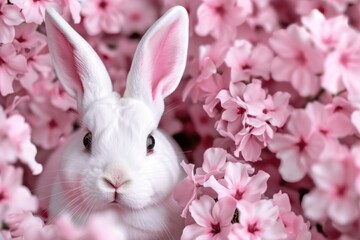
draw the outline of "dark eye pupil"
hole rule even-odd
[[[149,152],[153,151],[155,145],[155,141],[154,137],[150,134],[147,139],[147,151]]]
[[[92,134],[93,133],[89,132],[84,136],[83,140],[83,144],[86,149],[89,150],[91,149],[92,135]]]

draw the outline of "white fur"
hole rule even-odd
[[[75,221],[81,224],[85,223],[90,212],[113,210],[118,212],[119,222],[127,231],[128,239],[179,239],[184,223],[180,216],[181,210],[174,201],[172,194],[173,187],[184,177],[179,163],[184,157],[172,139],[157,129],[160,117],[163,112],[164,98],[174,91],[178,84],[185,68],[188,42],[188,19],[186,11],[181,7],[174,7],[169,11],[149,29],[138,46],[132,67],[128,77],[125,97],[122,98],[112,91],[110,79],[102,63],[92,48],[52,9],[47,9],[45,22],[49,41],[49,47],[58,76],[68,93],[77,99],[83,125],[71,138],[52,155],[38,183],[41,206],[49,209],[50,220],[64,212],[70,213]],[[92,134],[92,144],[91,151],[87,151],[83,145],[83,138],[89,130]],[[147,153],[146,142],[149,133],[155,138],[155,147],[152,153]],[[167,54],[175,54],[167,60],[158,59]],[[70,58],[70,63],[64,58]],[[166,69],[160,69],[165,64]],[[153,47],[157,51],[150,51]]]

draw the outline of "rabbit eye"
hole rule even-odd
[[[154,138],[150,133],[147,138],[147,149],[148,153],[153,151],[155,144],[155,140]]]
[[[93,133],[89,132],[84,136],[83,140],[83,144],[86,149],[89,150],[91,149],[92,135],[92,134]]]

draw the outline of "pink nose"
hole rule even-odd
[[[103,179],[104,181],[107,185],[116,189],[120,188],[121,186],[131,181],[127,179],[115,178],[117,179],[111,179],[104,177]]]

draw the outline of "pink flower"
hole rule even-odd
[[[360,133],[360,110],[356,110],[356,112],[355,110],[351,116],[351,121],[352,123],[355,127],[358,133]]]
[[[57,240],[61,239],[68,240],[80,240],[84,239],[99,240],[105,239],[112,240],[116,240],[127,239],[124,229],[120,227],[116,220],[115,212],[109,212],[95,213],[89,216],[88,221],[85,226],[78,226],[73,223],[69,215],[60,215],[53,224],[46,224],[38,217],[34,216],[29,212],[21,211],[17,211],[10,214],[6,217],[6,222],[9,226],[12,239],[20,240],[23,239],[52,240],[56,239]]]
[[[313,180],[316,186],[310,193],[305,195],[302,204],[306,216],[311,219],[317,221],[325,220],[328,217],[337,224],[344,225],[349,224],[358,219],[359,213],[358,196],[354,190],[355,171],[356,170],[348,158],[342,161],[328,161],[317,164],[312,167],[311,174]]]
[[[199,7],[197,11],[198,23],[195,28],[196,33],[202,36],[210,35],[209,34],[218,39],[227,37],[232,38],[235,32],[236,34],[235,28],[245,21],[246,16],[247,16],[252,12],[252,8],[251,1],[247,0],[238,1],[234,0],[201,0],[204,2]]]
[[[328,4],[332,5],[338,12],[344,12],[347,8],[349,4],[356,3],[356,0],[325,0]]]
[[[38,25],[34,23],[31,23],[27,24],[22,24],[18,26],[16,26],[15,38],[13,42],[14,46],[18,49],[29,49],[34,47],[38,47],[41,48],[41,46],[45,46],[46,42],[45,35],[44,35],[40,33],[36,30],[38,26]]]
[[[215,126],[220,135],[231,139],[234,141],[236,148],[234,152],[235,156],[239,156],[240,152],[246,161],[258,161],[262,150],[274,136],[275,126],[281,126],[287,118],[289,114],[288,105],[289,95],[278,93],[275,100],[280,102],[275,104],[271,96],[267,98],[265,90],[261,87],[261,83],[257,80],[252,80],[254,81],[246,86],[243,82],[239,82],[230,84],[229,90],[221,90],[216,98],[220,101],[221,106],[224,110],[221,114],[221,119],[217,121]],[[273,127],[270,122],[277,124]],[[281,107],[274,105],[283,104]]]
[[[204,153],[204,158],[203,162],[202,167],[197,169],[196,174],[196,178],[198,179],[199,183],[204,184],[211,176],[217,179],[221,178],[224,176],[226,160],[230,158],[231,156],[232,155],[228,154],[226,150],[221,148],[208,148]]]
[[[291,211],[291,205],[290,200],[288,195],[280,192],[275,194],[272,201],[275,206],[278,206],[279,210],[279,217],[282,223],[285,228],[287,235],[287,240],[308,240],[312,239],[309,229],[310,223],[305,223],[303,218],[301,215],[297,216],[294,212]]]
[[[265,107],[263,111],[265,115],[266,120],[270,122],[272,126],[278,127],[282,127],[286,122],[291,112],[289,106],[290,95],[286,92],[277,92],[272,96],[273,95],[268,95],[264,102],[265,103]]]
[[[14,167],[9,165],[2,165],[0,168],[0,218],[3,219],[7,214],[18,210],[31,211],[33,212],[37,210],[38,206],[38,201],[35,196],[31,195],[29,189],[22,185],[23,169]]]
[[[319,157],[323,150],[325,142],[321,134],[316,132],[315,132],[313,123],[307,112],[304,110],[294,110],[287,124],[288,134],[276,133],[273,139],[269,144],[269,149],[273,152],[275,152],[277,157],[281,160],[279,171],[283,179],[290,182],[295,182],[301,180],[309,170],[313,162]]]
[[[233,217],[235,210],[235,202],[231,199],[227,198],[221,199],[216,203],[211,197],[205,195],[198,200],[194,200],[189,208],[190,212],[196,223],[191,225],[186,226],[184,230],[182,235],[181,240],[206,239],[210,239],[219,240],[226,239],[230,230],[231,226],[231,221]]]
[[[314,95],[320,90],[320,83],[317,75],[322,73],[323,58],[321,52],[313,46],[309,35],[305,30],[305,29],[296,25],[291,25],[285,30],[281,29],[276,31],[269,40],[270,45],[277,54],[278,55],[273,61],[271,67],[271,72],[275,81],[287,81],[291,82],[292,86],[298,91],[301,96],[309,96]]]
[[[208,181],[204,183],[204,187],[211,187],[214,191],[218,193],[218,199],[226,198],[230,198],[237,202],[245,200],[250,201],[255,201],[260,200],[261,196],[266,190],[267,186],[266,182],[270,176],[266,172],[260,171],[256,174],[252,176],[249,176],[249,168],[246,164],[228,162],[226,166],[224,179],[216,180],[212,175]]]
[[[4,96],[14,92],[12,84],[15,79],[17,74],[21,73],[25,73],[27,70],[26,64],[26,60],[24,56],[20,54],[17,54],[15,49],[12,44],[5,44],[0,46],[0,94]]]
[[[130,34],[134,32],[139,33],[144,33],[151,24],[155,21],[157,16],[156,11],[153,5],[146,1],[138,0],[133,0],[125,2],[127,4],[123,4],[124,22],[127,24],[123,24],[123,33]]]
[[[331,93],[337,93],[345,88],[349,92],[350,98],[354,96],[357,100],[360,92],[360,88],[357,83],[357,78],[360,72],[360,60],[359,56],[360,50],[360,38],[358,34],[349,30],[345,36],[341,38],[334,51],[328,54],[325,62],[324,69],[324,74],[322,80],[322,85],[325,89]]]
[[[195,174],[194,168],[195,168],[194,164],[187,164],[183,161],[181,164],[187,176],[177,185],[174,191],[174,197],[178,204],[184,208],[181,216],[186,217],[188,210],[188,208],[193,200],[200,194],[201,194],[203,189],[202,185],[210,178],[208,177],[222,178],[224,175],[224,171],[226,160],[232,158],[224,149],[218,148],[210,148],[205,151],[203,157],[204,159],[202,167],[197,169]]]
[[[193,102],[201,101],[205,101],[207,106],[212,103],[218,92],[222,89],[227,89],[229,85],[230,79],[225,73],[223,75],[217,74],[217,67],[223,62],[229,47],[229,44],[220,42],[212,45],[201,46],[199,49],[199,55],[191,61],[193,63],[189,65],[189,73],[192,77],[186,86],[183,92],[183,99],[188,98],[189,94]]]
[[[65,9],[70,12],[72,18],[75,24],[80,23],[81,19],[80,13],[81,9],[81,5],[79,1],[80,0],[61,0],[62,2],[62,9]]]
[[[24,113],[25,117],[32,127],[32,139],[34,143],[46,149],[50,149],[55,147],[66,137],[72,132],[73,128],[74,114],[64,112],[64,111],[57,109],[50,105],[50,99],[49,102],[40,103],[32,102],[29,106],[28,113]]]
[[[341,113],[350,118],[354,110],[354,106],[345,98],[341,96],[337,96],[332,99],[332,102],[326,105],[326,109],[331,113]]]
[[[27,23],[35,23],[40,24],[43,22],[45,15],[45,9],[48,7],[53,7],[59,9],[60,9],[58,3],[54,0],[39,0],[35,1],[31,0],[10,0],[10,2],[14,4],[21,9],[21,11],[23,14]]]
[[[230,85],[230,91],[224,90],[220,91],[217,97],[220,101],[221,105],[224,109],[221,116],[221,119],[218,124],[217,129],[221,135],[230,137],[235,141],[235,135],[246,125],[242,122],[248,121],[251,116],[255,118],[261,114],[263,114],[262,110],[264,109],[264,100],[266,95],[265,91],[261,88],[261,84],[258,80],[257,82],[251,83],[247,85],[241,82],[234,84]]]
[[[301,20],[303,25],[310,31],[311,37],[317,47],[324,51],[329,51],[336,47],[340,40],[350,29],[348,23],[348,19],[344,16],[341,15],[330,19],[326,19],[324,15],[317,10],[313,10],[309,15],[302,18]]]
[[[233,82],[240,81],[249,81],[253,77],[259,77],[266,80],[270,79],[270,66],[269,62],[273,61],[273,52],[267,46],[260,44],[254,46],[250,43],[242,40],[237,40],[234,44],[229,50],[226,57],[225,62],[231,69],[231,79]]]
[[[315,9],[321,12],[326,16],[333,16],[338,15],[338,13],[334,8],[334,7],[329,4],[328,3],[327,1],[323,0],[319,1],[305,0],[297,0],[295,8],[296,8],[296,13],[301,16],[304,16],[309,14]]]
[[[58,218],[53,225],[44,226],[46,231],[46,227],[53,227],[55,233],[56,239],[80,240],[84,239],[99,240],[105,239],[112,240],[118,240],[127,239],[126,236],[125,229],[122,228],[117,221],[117,216],[115,212],[107,211],[103,211],[105,212],[94,213],[89,216],[87,223],[83,226],[78,226],[73,223],[69,215],[63,215]],[[54,236],[44,238],[44,240],[50,240],[54,239]]]
[[[258,30],[259,28],[264,30],[265,32],[270,33],[275,30],[279,28],[279,23],[278,14],[276,11],[275,7],[272,5],[270,1],[266,0],[253,0],[253,14],[247,18],[246,22],[250,25],[252,29]]]
[[[190,106],[189,111],[192,121],[197,132],[200,136],[204,138],[209,137],[216,137],[218,136],[217,132],[214,127],[215,123],[214,119],[209,117],[209,116],[204,110],[202,106],[197,104],[195,105]]]
[[[40,52],[44,49],[41,45],[40,47],[35,47],[28,51],[24,53],[24,55],[27,59],[27,72],[20,77],[19,78],[21,85],[25,88],[30,91],[33,85],[36,81],[40,79],[40,76],[49,77],[53,71],[53,67],[49,53],[44,54]]]
[[[188,176],[185,178],[175,187],[173,197],[174,195],[174,198],[177,202],[183,209],[181,216],[185,218],[188,212],[189,207],[192,201],[196,198],[197,194],[197,187],[199,186],[196,179],[195,180],[194,171],[194,164],[187,164],[183,161],[182,160],[181,165]]]
[[[70,109],[76,110],[77,108],[77,103],[75,99],[69,96],[60,84],[60,83],[58,80],[54,85],[51,91],[51,101],[52,105],[64,111],[66,111]]]
[[[268,240],[277,240],[286,239],[287,235],[283,225],[278,221],[279,215],[279,210],[277,206],[273,206],[272,202],[269,200],[259,200],[261,201],[251,202],[244,201],[242,202],[238,202],[237,206],[238,212],[239,210],[238,222],[237,224],[233,224],[231,232],[228,239],[231,240],[253,240],[257,239]]]
[[[0,1],[0,33],[1,31],[0,38],[0,44],[2,43],[4,44],[12,42],[15,36],[15,30],[14,26],[21,24],[23,22],[23,18],[20,12],[20,9],[13,5],[7,4],[6,1],[2,1],[2,4]]]
[[[8,226],[9,226],[9,230],[11,235],[11,239],[39,239],[44,240],[41,235],[41,231],[42,231],[44,226],[44,222],[38,217],[33,216],[32,212],[21,210],[17,210],[19,211],[12,212],[6,216],[5,221]]]
[[[102,31],[112,34],[119,33],[124,23],[124,18],[122,12],[123,1],[101,0],[92,0],[90,1],[84,1],[82,5],[81,13],[84,17],[84,25],[89,35],[97,35]]]
[[[42,170],[42,166],[36,162],[35,157],[37,150],[35,146],[31,143],[30,138],[30,128],[21,115],[15,114],[7,118],[1,107],[0,108],[0,150],[1,154],[0,157],[0,161],[2,164],[7,163],[15,163],[18,159],[29,167],[34,174],[39,174]]]
[[[314,130],[318,131],[328,138],[341,138],[350,135],[354,133],[354,127],[352,126],[350,118],[343,113],[339,112],[330,112],[326,107],[326,106],[318,102],[314,102],[306,106],[306,111],[311,118],[314,125]]]

